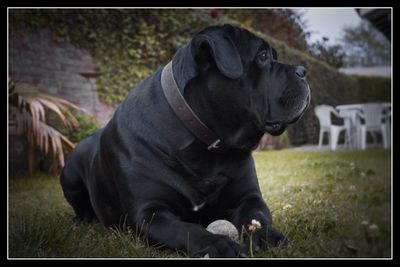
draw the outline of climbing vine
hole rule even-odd
[[[97,86],[100,98],[104,102],[109,105],[116,106],[124,99],[129,91],[137,84],[171,59],[177,48],[184,44],[194,33],[215,22],[207,10],[161,9],[92,9],[88,10],[84,9],[73,10],[65,9],[33,9],[29,10],[10,10],[10,35],[17,34],[27,29],[32,30],[47,28],[53,33],[53,39],[59,42],[68,41],[78,47],[87,49],[91,54],[97,67],[101,74],[97,80]]]

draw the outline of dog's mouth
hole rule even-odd
[[[278,122],[274,122],[270,123],[266,123],[263,128],[264,132],[266,132],[272,135],[276,136],[281,134],[285,131],[286,127],[286,124]]]
[[[301,107],[299,111],[292,119],[282,122],[275,121],[277,122],[266,122],[263,126],[263,131],[275,136],[282,134],[286,129],[286,127],[290,124],[292,124],[298,121],[305,113],[310,104],[310,96],[308,95],[306,99],[303,103],[302,109]]]
[[[303,101],[303,105],[301,109],[299,111],[297,115],[295,115],[293,119],[286,123],[288,124],[292,124],[296,122],[304,115],[310,104],[310,95],[307,95],[307,97],[305,101]]]

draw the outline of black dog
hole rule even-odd
[[[80,143],[71,155],[61,174],[61,183],[65,197],[74,209],[78,219],[86,221],[98,219],[106,226],[125,224],[131,226],[147,224],[147,236],[152,244],[161,244],[170,248],[186,251],[192,256],[200,256],[207,253],[212,257],[234,257],[246,255],[246,250],[226,236],[212,234],[203,227],[216,219],[225,219],[231,221],[239,231],[255,218],[263,226],[252,235],[254,245],[262,249],[277,245],[285,237],[271,228],[272,218],[260,191],[251,152],[265,132],[275,135],[281,134],[287,125],[299,119],[309,105],[310,92],[304,67],[278,63],[276,51],[266,42],[246,30],[228,25],[204,29],[177,52],[170,64],[139,84],[118,108],[108,124]]]

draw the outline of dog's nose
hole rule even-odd
[[[307,73],[307,69],[306,71],[305,67],[301,66],[297,66],[295,71],[296,75],[300,78],[305,78]]]

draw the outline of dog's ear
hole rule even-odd
[[[193,38],[192,43],[192,55],[201,69],[204,70],[208,68],[211,62],[212,59],[221,73],[228,78],[235,79],[239,78],[243,72],[243,68],[240,56],[235,45],[232,40],[229,33],[231,30],[232,26],[223,26],[225,27],[215,30],[202,32]]]

